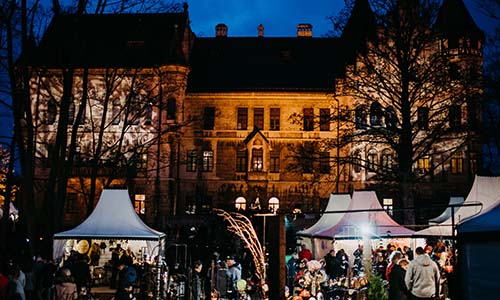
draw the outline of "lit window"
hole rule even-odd
[[[453,154],[450,161],[450,170],[452,174],[461,174],[463,170],[463,159],[462,152],[457,152]]]
[[[263,149],[259,148],[260,149],[253,149],[252,152],[252,170],[254,171],[261,172],[263,169]]]
[[[384,198],[383,201],[383,207],[389,215],[393,216],[393,199],[391,198]]]
[[[148,156],[147,158],[147,153],[142,153],[144,154],[136,154],[136,168],[139,169],[147,169],[147,162]]]
[[[205,150],[207,151],[203,151],[203,161],[202,170],[205,172],[209,172],[213,171],[213,151],[209,150]]]
[[[197,159],[197,152],[196,150],[192,150],[187,153],[187,171],[190,172],[194,172],[196,171]]]
[[[280,108],[271,108],[270,111],[270,130],[280,130]]]
[[[136,194],[135,197],[134,206],[136,213],[140,215],[144,215],[145,213],[146,208],[145,205],[145,194]]]
[[[248,122],[248,108],[238,108],[237,119],[237,129],[240,130],[247,130]]]
[[[430,169],[430,158],[429,156],[425,156],[419,159],[418,159],[417,163],[417,167],[418,171],[422,173],[424,172],[428,172]]]
[[[261,129],[261,130],[264,129],[264,109],[262,108],[254,108],[254,128]]]

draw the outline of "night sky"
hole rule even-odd
[[[215,36],[215,25],[222,22],[228,26],[228,36],[257,36],[257,26],[262,23],[264,27],[264,36],[271,37],[291,37],[296,36],[296,24],[301,23],[309,23],[313,25],[313,37],[322,37],[330,28],[330,24],[326,17],[336,14],[344,5],[344,0],[188,0],[191,23],[191,27],[197,36],[211,37]],[[490,31],[492,27],[488,20],[475,9],[472,0],[464,0],[479,27],[484,30]]]

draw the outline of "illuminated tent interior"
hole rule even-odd
[[[86,252],[82,247],[87,248],[91,244],[97,243],[106,247],[104,251],[109,247],[116,246],[116,244],[121,244],[122,248],[130,247],[133,252],[142,254],[140,259],[147,257],[152,258],[160,253],[164,246],[165,234],[148,227],[140,218],[133,207],[127,190],[108,190],[104,189],[98,202],[91,215],[76,227],[70,230],[54,234],[54,244],[53,257],[57,262],[71,251],[69,250],[76,250],[81,253]]]
[[[345,206],[345,198],[341,197],[331,197],[332,205],[328,204],[327,211],[345,211],[338,213],[326,213],[322,216],[329,215],[325,218],[321,217],[318,222],[308,229],[298,232],[297,235],[309,238],[313,254],[317,258],[323,257],[333,246],[337,251],[339,247],[349,251],[354,250],[363,238],[364,236],[368,236],[372,241],[372,248],[377,247],[381,241],[384,245],[389,242],[395,243],[399,245],[404,244],[410,245],[410,238],[414,232],[395,222],[386,212],[382,207],[374,191],[354,191],[352,197],[346,208],[341,206]],[[341,199],[338,206],[336,206],[336,199]]]

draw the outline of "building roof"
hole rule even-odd
[[[213,38],[197,38],[193,46],[190,63],[192,70],[189,77],[188,86],[188,92],[240,91],[257,90],[333,90],[334,79],[341,69],[340,48],[339,40],[335,38],[318,38],[306,37],[284,38],[250,37],[215,37]]]
[[[484,39],[484,34],[474,21],[469,11],[462,0],[444,0],[442,6],[441,6],[434,26],[435,30],[442,34],[447,38],[457,39],[461,37],[469,37],[477,39]]]
[[[192,34],[188,24],[189,20],[187,13],[158,13],[156,14],[119,14],[79,15],[67,14],[54,17],[45,33],[33,62],[36,65],[51,67],[57,67],[71,65],[77,67],[149,67],[168,64],[185,64],[187,55],[181,46],[186,33]]]

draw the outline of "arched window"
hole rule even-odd
[[[382,123],[382,118],[383,114],[382,107],[379,102],[373,102],[370,107],[370,124],[373,126],[380,126]]]
[[[367,170],[370,171],[375,171],[377,168],[377,151],[374,149],[370,149],[367,155]]]
[[[395,129],[397,128],[398,120],[396,113],[393,107],[392,106],[388,106],[390,107],[387,107],[385,117],[385,123],[387,128],[390,129]]]
[[[367,116],[366,107],[363,105],[357,107],[355,113],[355,117],[356,129],[366,129],[367,125]]]
[[[388,171],[392,168],[393,160],[392,152],[388,149],[384,149],[382,152],[381,157],[381,166],[383,170]]]

